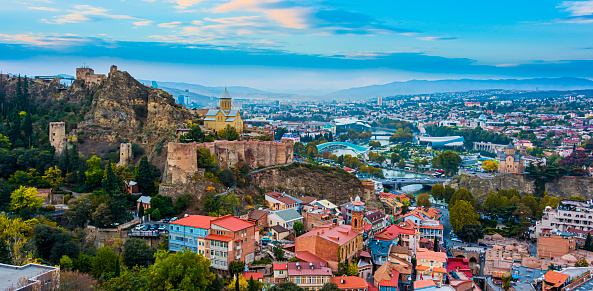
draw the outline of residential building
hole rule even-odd
[[[343,275],[345,276],[333,277],[331,278],[331,282],[335,283],[340,290],[355,291],[367,291],[368,289],[368,284],[366,280],[360,277],[352,276],[347,276]]]
[[[288,267],[286,263],[281,263],[277,264],[273,264],[273,273],[274,283],[278,284],[283,282],[287,282],[288,280]]]
[[[150,208],[150,204],[151,198],[150,196],[140,196],[137,201],[137,211],[139,211],[141,205],[144,209],[145,210]]]
[[[270,228],[270,232],[273,240],[280,241],[280,240],[284,240],[286,237],[290,235],[290,231],[282,226],[280,225],[275,225],[271,227]]]
[[[433,280],[429,279],[426,279],[424,280],[415,281],[414,284],[414,290],[417,291],[435,291],[437,286]]]
[[[396,268],[392,264],[388,263],[390,264],[385,264],[376,270],[373,276],[374,286],[378,288],[381,291],[398,291],[403,290],[398,286],[400,286],[399,281],[400,275]]]
[[[326,210],[322,209],[318,206],[305,205],[302,209],[302,214],[303,218],[304,228],[307,232],[315,228],[325,226],[329,224],[340,225],[344,223],[343,219],[339,216],[330,210]]]
[[[18,266],[6,264],[0,264],[0,273],[2,276],[2,280],[0,280],[0,290],[30,291],[31,290],[57,290],[60,286],[60,268],[58,267],[30,263],[23,266]]]
[[[593,231],[593,200],[589,200],[585,202],[580,202],[564,200],[560,202],[556,210],[548,206],[545,209],[541,220],[536,223],[535,233],[531,236],[536,239],[542,232],[550,230],[557,230],[567,232],[571,229],[585,231]]]
[[[392,243],[393,245],[398,244],[407,248],[413,252],[418,248],[418,244],[420,239],[420,234],[416,230],[404,228],[400,226],[396,225],[390,225],[383,230],[379,232],[374,235],[373,239],[382,240],[391,240],[397,243]]]
[[[222,129],[225,129],[227,125],[234,127],[237,132],[242,133],[244,127],[240,112],[237,110],[232,110],[232,98],[228,91],[225,89],[220,99],[220,105],[218,109],[212,109],[208,110],[204,119],[204,126],[209,129],[217,132]]]
[[[549,271],[544,275],[545,289],[546,290],[561,290],[562,287],[565,287],[566,284],[569,283],[570,276],[569,275],[554,271]]]
[[[365,233],[367,233],[367,235],[371,236],[375,233],[382,230],[387,226],[389,222],[388,220],[388,216],[378,210],[370,210],[372,211],[367,211],[364,216],[364,220],[367,225],[365,225],[365,227],[369,224],[370,228],[367,232],[365,228]]]
[[[338,266],[338,261],[342,261],[351,260],[363,247],[363,238],[362,233],[355,231],[351,225],[334,226],[318,228],[310,231],[300,236],[295,239],[295,252],[308,252],[328,262],[329,267],[333,270],[337,270]]]
[[[290,208],[297,209],[300,204],[297,200],[288,195],[284,193],[280,193],[275,191],[271,192],[265,194],[265,199],[269,204],[271,211],[284,210]]]
[[[372,277],[373,273],[373,265],[371,261],[371,254],[365,251],[361,251],[357,265],[359,272],[359,277],[369,280]]]
[[[439,221],[431,220],[422,220],[420,224],[419,230],[420,232],[420,237],[432,240],[434,240],[434,238],[438,238],[440,243],[441,242],[443,241],[443,232],[444,228],[443,227],[440,223]]]
[[[416,267],[416,274],[417,272],[416,280],[424,280],[425,278],[434,280],[438,284],[442,284],[444,280],[447,273],[447,257],[446,253],[440,252],[436,252],[424,249],[419,249],[416,255],[417,262]]]
[[[211,221],[211,227],[207,235],[204,239],[206,240],[206,257],[211,260],[211,266],[219,270],[228,271],[230,262],[240,260],[249,263],[253,261],[255,256],[256,232],[254,223],[239,219],[230,215],[226,215],[215,219]]]
[[[288,281],[292,282],[306,290],[320,290],[326,283],[330,282],[333,275],[332,270],[323,263],[321,262],[311,262],[307,263],[301,262],[289,262],[287,265]]]
[[[206,242],[205,238],[208,234],[211,227],[211,221],[217,219],[216,217],[197,215],[191,215],[169,223],[169,251],[180,251],[184,249],[188,249],[194,252],[201,254],[206,255]]]
[[[243,217],[243,216],[240,218],[254,223],[258,228],[263,229],[261,228],[265,228],[269,227],[267,218],[268,212],[267,210],[253,209],[247,216]]]
[[[338,211],[338,207],[334,204],[331,202],[327,200],[317,200],[316,203],[319,207],[326,210],[330,210],[335,212],[336,214]]]
[[[295,222],[303,222],[303,218],[296,210],[292,208],[288,208],[283,210],[275,211],[268,213],[267,217],[268,221],[268,224],[270,227],[279,225],[287,229],[292,230]]]
[[[537,257],[550,259],[551,258],[560,257],[576,250],[576,240],[573,234],[567,232],[557,231],[547,231],[540,233],[537,239]]]

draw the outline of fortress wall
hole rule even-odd
[[[166,173],[167,173],[165,181],[169,183],[188,183],[193,175],[198,170],[197,159],[197,152],[199,147],[206,148],[210,153],[216,156],[220,168],[224,169],[232,167],[242,160],[250,167],[254,169],[262,167],[285,164],[293,160],[293,142],[283,142],[267,141],[263,142],[255,141],[220,141],[222,142],[204,143],[200,144],[194,143],[168,143],[168,151]]]

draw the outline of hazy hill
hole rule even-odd
[[[550,90],[581,89],[586,89],[593,88],[593,81],[581,78],[537,78],[535,79],[525,79],[479,80],[468,79],[454,80],[440,80],[436,81],[414,80],[403,82],[394,82],[382,85],[374,85],[362,87],[346,89],[331,93],[323,96],[323,98],[338,99],[371,98],[384,97],[397,95],[418,94],[426,94],[438,92],[449,92],[490,89],[523,90]]]

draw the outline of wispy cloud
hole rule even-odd
[[[515,64],[508,63],[504,64],[498,64],[494,66],[497,67],[504,68],[511,67],[516,67],[520,65],[521,64]]]
[[[586,1],[564,1],[556,7],[561,9],[570,14],[571,16],[557,20],[561,22],[572,23],[593,23],[593,0],[588,0]]]
[[[426,37],[419,37],[415,39],[417,39],[427,41],[432,41],[449,40],[453,40],[458,38],[456,37],[436,37],[428,36]]]
[[[146,20],[142,20],[144,21],[131,22],[136,26],[146,26],[151,24],[155,22],[154,21]]]
[[[27,6],[29,9],[45,11],[49,11],[56,12],[61,11],[61,10],[57,8],[47,7],[39,7],[31,6]]]
[[[169,2],[175,3],[178,5],[174,7],[176,8],[179,9],[186,9],[200,3],[201,2],[205,1],[203,0],[169,0]]]
[[[180,25],[181,24],[183,23],[179,21],[172,21],[174,22],[164,23],[158,24],[159,27],[170,28],[174,28]]]
[[[232,1],[214,8],[213,12],[219,13],[243,11],[260,13],[282,27],[296,29],[304,29],[309,27],[308,23],[309,15],[315,11],[311,7],[299,6],[292,2],[279,0],[232,0]]]
[[[93,7],[89,5],[76,5],[73,10],[69,10],[70,13],[65,15],[57,16],[51,21],[45,21],[49,23],[60,24],[73,23],[86,22],[95,20],[106,19],[127,19],[132,20],[136,19],[135,17],[124,15],[109,14],[107,9],[102,8],[98,7]]]
[[[17,34],[13,35],[5,34],[0,34],[0,38],[4,43],[21,44],[32,45],[42,47],[64,47],[68,46],[77,45],[90,42],[90,40],[73,34],[58,35],[54,35],[34,34]]]

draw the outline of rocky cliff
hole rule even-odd
[[[136,143],[144,147],[147,154],[159,161],[155,163],[164,165],[166,150],[160,156],[160,150],[166,146],[167,142],[174,139],[175,130],[191,117],[189,111],[177,104],[172,96],[164,91],[143,85],[126,72],[113,69],[101,84],[90,84],[77,80],[70,89],[72,95],[78,96],[84,94],[92,99],[90,108],[84,117],[84,121],[79,124],[78,128],[84,137],[86,145],[81,147],[81,151],[88,153],[95,152],[100,153],[103,147],[118,145],[122,142]]]
[[[451,180],[450,186],[456,189],[465,188],[471,191],[478,200],[484,200],[487,195],[491,192],[497,192],[501,189],[515,189],[522,193],[535,193],[535,182],[523,175],[506,174],[504,175],[498,175],[490,179],[464,175],[454,176]]]
[[[469,190],[480,200],[484,200],[487,195],[491,192],[496,192],[501,189],[515,189],[522,193],[535,193],[535,181],[524,175],[507,174],[503,175],[498,175],[490,179],[484,179],[479,177],[463,175],[453,177],[450,184],[454,189],[465,188]],[[551,196],[562,198],[569,198],[575,196],[579,196],[585,199],[589,199],[593,198],[593,178],[583,177],[573,177],[565,176],[545,184],[545,190]]]
[[[352,200],[357,196],[364,197],[364,190],[361,181],[354,176],[344,171],[331,168],[296,163],[285,167],[270,169],[252,174],[252,184],[257,185],[266,191],[285,191],[289,194],[299,196],[313,196],[319,199],[326,199],[339,206],[339,205]],[[238,188],[238,192],[243,191]]]

